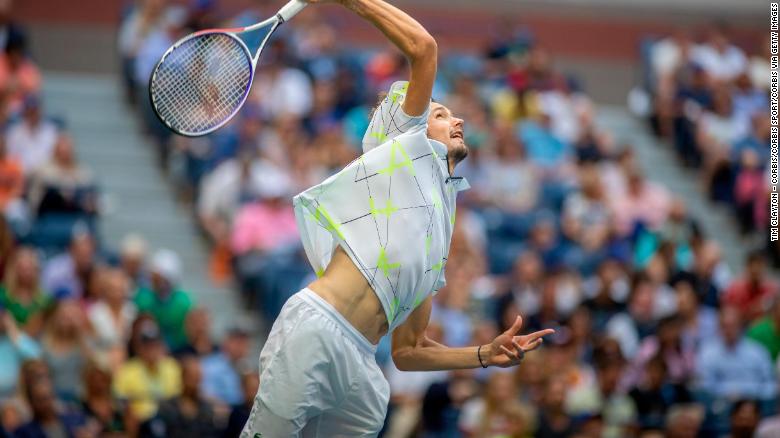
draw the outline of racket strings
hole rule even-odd
[[[187,40],[167,54],[158,66],[151,83],[151,94],[155,109],[160,118],[176,131],[188,134],[205,133],[217,127],[232,116],[241,105],[251,83],[252,65],[247,53],[239,42],[226,34],[214,33],[203,35]]]

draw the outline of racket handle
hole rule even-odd
[[[308,5],[309,4],[301,0],[290,0],[287,4],[280,9],[277,15],[281,18],[282,22],[288,21]]]

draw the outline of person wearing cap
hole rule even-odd
[[[150,287],[140,287],[134,299],[139,313],[147,313],[153,316],[159,325],[166,343],[172,352],[186,346],[187,340],[185,329],[185,321],[194,304],[189,294],[178,287],[181,275],[181,263],[177,253],[167,249],[162,249],[154,253],[150,261]]]
[[[156,414],[159,403],[165,400],[180,394],[182,389],[180,368],[176,360],[169,356],[164,345],[161,332],[157,324],[150,320],[141,322],[137,344],[137,356],[127,361],[117,370],[113,384],[113,392],[119,398],[127,401],[134,416],[141,422],[148,420]]]

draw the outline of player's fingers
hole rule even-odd
[[[552,334],[555,332],[553,329],[546,329],[544,330],[538,331],[524,336],[524,338],[527,342],[531,342],[536,340],[544,336]]]
[[[521,316],[519,314],[516,318],[515,323],[514,321],[513,325],[505,332],[513,336],[514,335],[519,331],[522,325],[523,320]]]
[[[510,350],[504,346],[503,345],[499,347],[507,356],[511,361],[516,362],[514,361],[519,361],[520,359],[517,354],[517,353]]]
[[[530,343],[525,349],[525,351],[532,351],[539,347],[543,342],[543,339],[541,338],[538,339]]]

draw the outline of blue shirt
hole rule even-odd
[[[19,379],[19,373],[22,363],[27,360],[40,358],[41,352],[40,348],[36,342],[24,333],[20,333],[16,341],[13,343],[7,335],[0,336],[0,379],[0,400],[13,396],[17,388]]]
[[[218,352],[205,357],[201,362],[202,374],[202,379],[201,388],[205,395],[216,398],[230,405],[237,405],[242,403],[243,399],[243,394],[240,376],[224,353]]]
[[[737,398],[770,399],[776,395],[776,384],[770,356],[762,346],[754,341],[746,338],[741,339],[736,345],[730,348],[726,345],[721,338],[715,338],[704,343],[699,352],[697,359],[697,373],[700,387],[715,397]]]
[[[517,134],[519,138],[523,141],[527,155],[531,161],[542,167],[549,168],[553,168],[562,164],[572,153],[571,147],[553,135],[551,131],[535,121],[528,121],[520,124]]]

